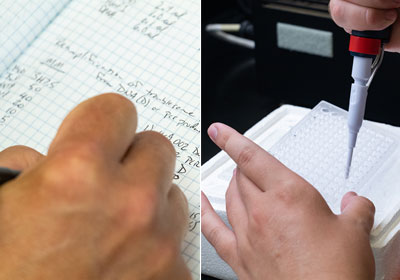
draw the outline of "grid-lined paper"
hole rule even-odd
[[[0,92],[0,149],[16,144],[26,145],[45,153],[61,122],[68,112],[81,101],[103,92],[117,92],[127,97],[135,103],[139,116],[139,130],[151,130],[160,131],[170,139],[178,153],[175,183],[181,187],[188,198],[190,210],[190,227],[183,246],[183,254],[186,262],[191,270],[194,279],[199,279],[199,219],[200,111],[200,1],[194,0],[149,1],[139,0],[109,1],[74,0],[61,13],[5,73],[1,76],[0,83],[10,85],[7,91]]]
[[[34,40],[56,16],[71,0],[2,0],[0,3],[0,47],[0,74],[4,72],[7,68]]]

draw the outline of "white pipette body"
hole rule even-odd
[[[356,143],[358,133],[363,121],[364,117],[366,103],[368,92],[368,88],[367,83],[371,75],[372,58],[358,56],[354,56],[352,72],[352,76],[355,82],[352,85],[349,105],[348,122],[349,139],[348,144],[348,152],[345,177],[348,178],[349,176],[353,153]]]

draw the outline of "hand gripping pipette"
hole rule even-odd
[[[390,37],[391,27],[389,27],[381,31],[352,31],[350,39],[349,51],[353,57],[353,61],[352,76],[354,80],[351,89],[348,118],[348,128],[349,132],[348,145],[348,151],[345,177],[348,178],[350,171],[354,148],[356,144],[357,136],[364,117],[368,89],[377,70],[382,63],[384,52],[384,43],[388,42]]]

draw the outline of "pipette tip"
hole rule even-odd
[[[346,169],[345,176],[346,181],[349,177],[350,170],[350,166],[349,165]]]
[[[346,165],[345,179],[348,179],[349,178],[350,170],[353,154],[354,148],[349,148],[348,153],[348,155]]]

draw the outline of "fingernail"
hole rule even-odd
[[[348,192],[348,195],[354,196],[358,196],[359,195],[355,192],[353,191],[349,191],[351,192]]]
[[[385,19],[389,21],[394,21],[397,17],[397,11],[393,10],[388,10],[390,11],[386,11],[385,14]]]
[[[215,125],[211,125],[208,130],[208,134],[213,141],[215,142],[216,140],[217,134],[218,136],[218,131]]]

